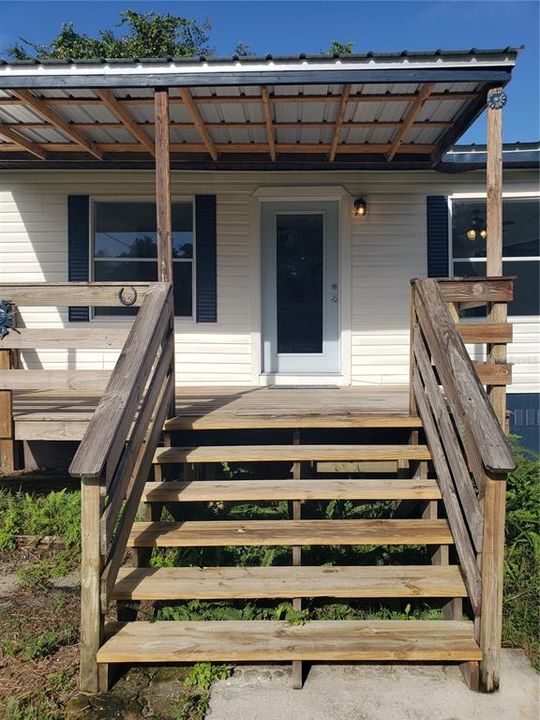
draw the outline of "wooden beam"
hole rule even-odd
[[[305,154],[311,154],[324,155],[330,152],[331,147],[330,143],[311,144],[292,143],[276,144],[276,153]],[[268,153],[268,143],[228,143],[214,145],[217,154],[224,153]],[[336,149],[336,154],[386,154],[390,148],[390,144],[340,144]],[[141,147],[139,143],[105,143],[94,146],[103,153],[141,153]],[[209,150],[206,145],[197,143],[172,143],[169,150],[173,153],[205,153]],[[437,147],[432,144],[406,144],[399,147],[399,154],[411,154],[428,155]],[[81,151],[74,144],[66,143],[43,143],[38,146],[44,150],[52,152],[77,152]],[[17,149],[11,144],[4,147],[0,143],[0,152],[12,152]]]
[[[132,118],[127,110],[119,103],[117,98],[108,89],[95,89],[94,91],[109,111],[119,119],[122,126],[126,128],[144,147],[155,158],[155,147],[153,142],[137,122]]]
[[[333,123],[326,121],[291,121],[273,122],[273,128],[309,129],[314,128],[331,128]],[[266,122],[221,122],[205,122],[206,127],[210,129],[266,129]],[[348,121],[343,123],[344,128],[369,128],[390,129],[400,127],[404,121]],[[70,123],[71,127],[79,129],[122,129],[122,122],[76,122]],[[25,128],[38,129],[48,128],[48,123],[32,121],[28,122],[2,123],[2,127],[16,130]],[[446,129],[453,126],[452,121],[418,121],[413,123],[413,127],[425,129],[441,128]],[[192,122],[173,121],[169,123],[170,128],[181,129],[193,129],[194,125]],[[155,123],[148,121],[136,123],[139,128],[154,128]],[[120,98],[115,98],[121,107]]]
[[[77,130],[71,127],[70,123],[53,110],[45,100],[37,97],[27,90],[22,89],[11,91],[15,96],[24,102],[24,104],[48,120],[50,124],[62,132],[75,143],[82,147],[91,154],[98,159],[102,159],[103,155],[101,151],[96,148],[95,144],[87,139]]]
[[[168,89],[155,90],[155,124],[156,193],[157,243],[158,273],[158,281],[173,282],[172,236],[171,195],[170,163],[169,97]]]
[[[214,161],[218,161],[218,152],[214,143],[206,127],[203,119],[190,92],[187,88],[178,88],[178,92],[189,113],[191,118],[199,133],[208,152]]]
[[[263,86],[261,89],[261,94],[263,106],[263,110],[270,154],[272,161],[276,161],[276,154],[275,131],[273,125],[273,117],[270,99],[267,88]]]
[[[426,101],[433,91],[435,83],[426,83],[421,88],[410,108],[392,142],[390,150],[387,155],[387,160],[391,161],[400,147],[403,138],[407,132],[412,126]]]
[[[502,89],[498,88],[488,92],[487,127],[487,163],[486,167],[487,203],[487,276],[502,276],[502,271],[502,135],[502,107],[490,107],[489,102],[494,93],[502,93]]]
[[[338,110],[333,132],[329,156],[330,163],[334,161],[339,141],[340,134],[347,108],[351,87],[350,83],[343,86],[340,103]]]
[[[192,101],[196,104],[260,104],[262,98],[257,95],[222,96],[211,95],[194,97]],[[417,97],[417,93],[375,94],[366,94],[358,93],[350,96],[350,102],[403,102],[412,101]],[[300,95],[296,96],[278,95],[271,96],[272,103],[289,103],[294,102],[301,103],[340,102],[340,95]],[[99,98],[89,97],[55,97],[46,99],[49,105],[94,105],[100,103]],[[479,92],[444,92],[431,94],[427,101],[453,101],[470,100],[479,96]],[[154,101],[149,97],[130,97],[117,98],[122,105],[149,105]],[[17,98],[0,98],[0,105],[24,105],[24,102]],[[171,98],[171,104],[182,104],[182,98]]]
[[[46,159],[46,152],[37,144],[18,133],[6,127],[2,124],[0,124],[0,135],[8,139],[18,147],[18,149],[22,149],[27,151],[41,159]]]

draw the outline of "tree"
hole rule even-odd
[[[208,45],[211,22],[207,19],[201,22],[184,17],[153,12],[141,13],[131,10],[121,12],[121,20],[118,26],[127,26],[128,32],[122,36],[117,35],[111,30],[100,31],[97,38],[76,32],[73,21],[63,24],[59,34],[47,45],[36,44],[20,37],[18,42],[7,50],[13,59],[58,59],[133,58],[186,57],[213,54],[213,49]]]
[[[250,45],[242,42],[239,42],[234,49],[233,54],[242,57],[251,56],[255,54]]]
[[[342,42],[333,39],[328,50],[329,54],[349,55],[353,54],[355,42],[354,41]]]

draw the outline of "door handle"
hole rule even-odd
[[[332,295],[330,298],[330,301],[334,303],[337,303],[338,299],[336,295]]]

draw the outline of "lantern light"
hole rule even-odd
[[[366,200],[363,198],[357,198],[354,202],[354,215],[357,217],[363,217],[367,216],[368,212],[368,208]]]

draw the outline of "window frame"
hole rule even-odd
[[[455,193],[448,196],[448,271],[449,277],[454,277],[454,264],[460,262],[488,262],[486,257],[469,258],[458,257],[454,258],[453,253],[453,202],[474,201],[482,200],[487,201],[487,196],[486,192],[471,192],[469,193]],[[540,191],[533,191],[509,192],[503,192],[502,197],[504,210],[504,200],[532,200],[537,199],[540,203]],[[503,262],[524,262],[528,261],[535,262],[540,262],[540,256],[520,256],[512,257],[503,255]],[[537,322],[540,315],[509,315],[513,320],[521,323],[532,322]]]
[[[105,202],[113,203],[130,202],[139,202],[156,203],[156,197],[151,195],[138,196],[113,195],[115,196],[90,196],[89,201],[90,216],[89,221],[89,275],[90,281],[95,282],[95,261],[104,261],[153,262],[153,258],[95,258],[95,237],[96,205]],[[174,315],[175,322],[196,323],[196,301],[197,297],[196,286],[196,266],[197,244],[196,217],[196,200],[195,195],[172,195],[170,203],[185,202],[190,202],[192,209],[193,247],[192,258],[173,258],[173,263],[190,263],[192,270],[192,315]],[[96,315],[94,308],[91,308],[90,320],[108,319],[106,321],[123,322],[128,318],[121,316],[103,313]]]

